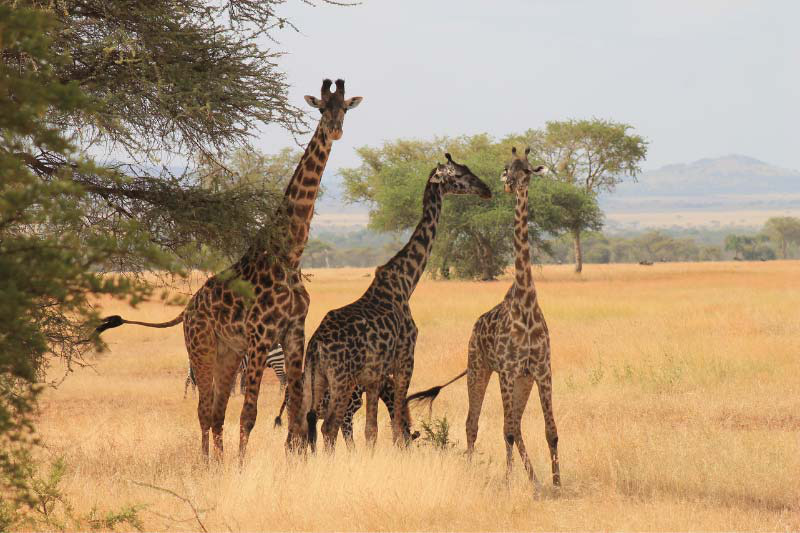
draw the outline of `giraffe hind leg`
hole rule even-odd
[[[212,413],[212,428],[214,448],[217,459],[222,460],[223,448],[223,428],[227,406],[240,362],[240,354],[226,347],[219,345],[218,350],[214,383],[214,399]]]
[[[366,387],[366,399],[367,403],[365,427],[365,439],[368,446],[374,448],[377,438],[378,429],[377,424],[378,396],[378,388],[380,385],[376,383]]]
[[[468,401],[469,409],[466,424],[467,454],[470,458],[474,451],[474,447],[478,432],[478,423],[486,391],[492,372],[480,359],[480,354],[475,346],[476,342],[471,339],[468,358],[467,386],[468,392]]]
[[[209,454],[209,433],[213,419],[212,412],[214,400],[214,372],[216,345],[215,339],[210,339],[205,336],[198,334],[191,337],[186,335],[187,339],[186,343],[191,365],[196,381],[198,393],[198,405],[197,410],[201,433],[201,451],[207,461]]]
[[[342,421],[341,429],[343,437],[349,449],[354,449],[353,428],[353,418],[355,414],[363,405],[362,395],[365,390],[361,387],[357,387],[354,391]]]
[[[353,389],[353,385],[346,381],[336,381],[329,378],[330,401],[327,414],[322,427],[322,430],[327,452],[333,452],[341,423],[348,405],[350,401]]]

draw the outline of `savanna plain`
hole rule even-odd
[[[416,430],[423,421],[448,419],[452,446],[436,447],[420,438],[405,450],[393,447],[386,408],[379,407],[379,440],[373,451],[365,449],[363,409],[355,418],[356,450],[349,453],[340,438],[336,453],[287,458],[284,452],[285,428],[272,427],[280,402],[277,382],[268,370],[244,469],[237,467],[238,426],[242,397],[234,394],[228,406],[224,463],[206,465],[201,457],[195,394],[182,395],[187,362],[181,327],[162,330],[127,326],[104,333],[110,350],[92,359],[93,367],[75,370],[58,388],[46,391],[38,425],[44,461],[62,458],[68,469],[61,486],[78,513],[137,505],[146,530],[198,530],[200,521],[207,530],[568,530],[572,529],[679,530],[800,530],[800,261],[588,266],[582,276],[573,275],[569,266],[545,266],[534,271],[541,304],[551,333],[555,415],[558,426],[563,488],[552,489],[540,404],[532,393],[523,422],[523,435],[544,490],[535,495],[515,453],[515,471],[506,479],[501,406],[496,375],[489,384],[474,457],[470,463],[464,455],[467,396],[465,379],[444,390],[431,409],[417,407],[412,413]],[[506,277],[494,282],[422,281],[410,302],[420,332],[411,392],[442,383],[465,368],[467,343],[474,320],[501,300],[511,281]],[[306,329],[309,337],[327,311],[355,300],[370,283],[372,269],[308,270],[311,306]],[[110,300],[100,302],[105,313],[152,321],[172,319],[181,309],[147,302],[134,309]],[[151,487],[167,488],[185,500]],[[51,379],[64,370],[53,367]],[[197,289],[196,280],[184,290]]]

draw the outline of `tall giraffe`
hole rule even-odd
[[[285,191],[284,204],[288,219],[286,231],[289,240],[284,248],[277,250],[254,243],[239,261],[221,273],[210,278],[193,296],[181,315],[171,321],[159,324],[135,322],[150,327],[168,327],[183,321],[185,341],[198,386],[198,414],[201,430],[202,453],[207,457],[209,450],[209,429],[212,429],[215,453],[220,459],[223,451],[223,426],[229,394],[237,369],[243,357],[247,355],[245,399],[240,418],[239,459],[243,460],[250,433],[256,421],[258,396],[268,353],[278,342],[284,346],[289,395],[289,433],[286,446],[291,448],[304,434],[299,415],[303,392],[301,380],[304,342],[304,327],[309,301],[299,270],[300,259],[306,243],[322,174],[334,141],[341,138],[344,114],[362,101],[362,97],[344,98],[344,80],[336,80],[336,91],[331,93],[332,81],[324,79],[320,98],[305,96],[306,102],[321,112],[320,121]],[[232,279],[248,281],[252,287],[255,298],[249,303],[229,286]],[[97,331],[133,322],[114,316],[106,319]]]
[[[423,214],[408,243],[389,261],[376,269],[373,281],[363,296],[350,305],[329,312],[310,340],[306,355],[305,378],[305,404],[308,408],[307,420],[309,441],[313,449],[316,439],[316,421],[326,389],[331,393],[322,430],[328,448],[332,448],[356,386],[363,386],[366,393],[366,441],[373,445],[377,436],[377,411],[380,388],[386,380],[394,380],[394,415],[392,423],[394,443],[410,440],[410,422],[405,399],[412,373],[417,330],[409,305],[409,300],[424,271],[434,240],[445,194],[477,194],[484,198],[492,196],[489,188],[464,165],[454,162],[450,154],[446,154],[447,163],[437,165],[430,173],[423,196]]]
[[[549,332],[543,315],[539,306],[531,269],[528,230],[528,189],[531,176],[547,174],[549,170],[545,166],[532,167],[527,158],[531,149],[525,149],[525,157],[517,155],[516,149],[512,147],[512,160],[501,175],[507,192],[513,192],[516,196],[514,242],[516,255],[514,282],[500,304],[477,319],[469,342],[467,371],[443,385],[410,395],[407,402],[435,399],[441,389],[467,374],[468,380],[469,411],[466,423],[467,451],[472,454],[478,430],[478,421],[488,382],[493,371],[499,375],[504,415],[504,436],[506,445],[507,471],[512,471],[513,445],[516,444],[527,474],[534,483],[539,484],[526,451],[521,432],[521,421],[534,381],[537,383],[545,424],[545,432],[551,458],[553,485],[560,486],[560,474],[557,449],[558,437],[552,407],[552,395]]]

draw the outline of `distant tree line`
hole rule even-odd
[[[582,237],[583,259],[584,263],[641,263],[746,260],[800,259],[800,218],[788,217],[776,217],[768,220],[760,231],[743,234],[727,234],[721,239],[714,233],[695,230],[695,236],[674,236],[663,230],[651,230],[625,235],[608,235],[598,231],[585,232]],[[302,263],[306,267],[362,267],[380,265],[399,248],[395,235],[363,229],[349,234],[323,233],[310,241]],[[539,251],[533,259],[542,264],[574,262],[574,242],[568,233],[537,243]],[[707,242],[714,239],[720,242]]]
[[[414,228],[421,211],[421,197],[429,171],[449,151],[460,164],[465,164],[491,187],[494,195],[490,201],[469,197],[446,198],[437,236],[428,268],[435,276],[492,279],[501,273],[512,257],[513,249],[512,229],[514,218],[514,196],[504,193],[499,176],[513,146],[532,148],[531,162],[546,164],[551,170],[550,177],[532,179],[529,190],[530,220],[529,232],[536,247],[546,251],[549,237],[568,235],[573,241],[575,269],[579,273],[582,267],[581,236],[585,231],[598,231],[602,225],[602,215],[596,197],[598,192],[612,190],[624,177],[635,178],[646,152],[646,141],[631,133],[628,125],[595,119],[587,121],[550,122],[543,130],[533,130],[496,140],[486,134],[429,140],[401,140],[385,143],[379,147],[362,147],[356,150],[361,160],[361,166],[342,170],[348,200],[368,203],[371,207],[369,227],[377,231],[396,232]]]

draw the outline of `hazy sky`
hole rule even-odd
[[[357,7],[307,6],[298,1],[288,3],[281,12],[298,25],[302,33],[282,32],[278,48],[289,53],[278,61],[289,77],[292,102],[303,106],[303,94],[318,95],[322,77],[343,78],[347,81],[347,96],[364,96],[361,106],[347,114],[343,138],[335,144],[328,169],[358,164],[353,147],[378,144],[386,140],[486,132],[496,136],[543,126],[547,120],[600,117],[629,123],[651,142],[645,169],[739,152],[784,167],[800,169],[800,1],[675,0],[583,1],[500,1],[366,0]],[[276,127],[266,127],[254,144],[268,153],[293,143],[290,136]]]

